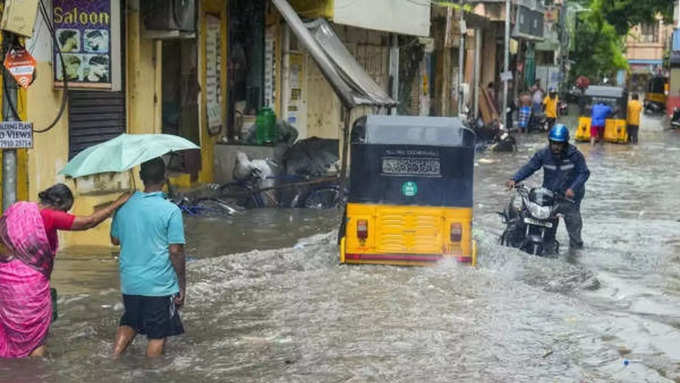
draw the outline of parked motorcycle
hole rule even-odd
[[[529,132],[535,131],[542,132],[548,131],[548,124],[547,119],[545,113],[541,111],[539,112],[532,111],[532,113],[529,120],[528,131]]]
[[[520,184],[515,186],[515,192],[504,211],[498,213],[503,219],[506,227],[500,238],[501,245],[520,249],[525,252],[533,255],[544,256],[558,253],[560,244],[555,238],[559,220],[558,206],[562,201],[573,202],[543,187],[528,188]]]
[[[517,144],[516,140],[508,130],[506,130],[503,124],[499,123],[499,129],[497,133],[494,137],[489,147],[492,151],[497,152],[513,152],[517,150]]]
[[[673,112],[671,118],[671,128],[676,129],[680,128],[680,108],[676,107],[674,107]]]
[[[657,114],[662,113],[664,109],[662,104],[661,104],[654,102],[647,102],[644,106],[644,111],[648,114]]]
[[[560,116],[564,116],[568,115],[568,104],[566,101],[562,100],[560,100],[558,104],[558,112]]]

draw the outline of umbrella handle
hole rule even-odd
[[[131,183],[132,185],[131,192],[133,192],[133,194],[136,190],[136,183],[134,175],[133,169],[129,169],[130,179],[131,177]]]

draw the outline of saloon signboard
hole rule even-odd
[[[53,20],[55,28],[58,50],[55,46],[54,56],[55,80],[56,87],[63,86],[64,73],[68,82],[69,88],[112,89],[112,83],[112,27],[112,13],[111,0],[53,0]],[[63,69],[59,50],[63,56]]]

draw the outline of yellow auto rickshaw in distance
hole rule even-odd
[[[628,94],[625,88],[609,86],[589,86],[579,100],[580,112],[577,131],[574,137],[576,141],[585,142],[590,141],[591,113],[592,106],[599,102],[603,102],[612,108],[613,114],[606,120],[603,140],[606,142],[628,144],[627,121],[627,112]]]
[[[348,201],[339,234],[340,263],[416,266],[430,265],[446,258],[452,258],[465,263],[476,264],[476,244],[472,237],[473,199],[473,182],[475,147],[475,133],[464,126],[460,119],[444,117],[392,116],[371,115],[355,121],[351,134],[351,158]]]
[[[663,113],[666,108],[668,78],[661,76],[654,76],[648,81],[643,103],[645,112],[652,113]]]

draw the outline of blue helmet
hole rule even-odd
[[[557,142],[569,142],[569,132],[567,128],[564,124],[557,124],[549,131],[549,140]]]

